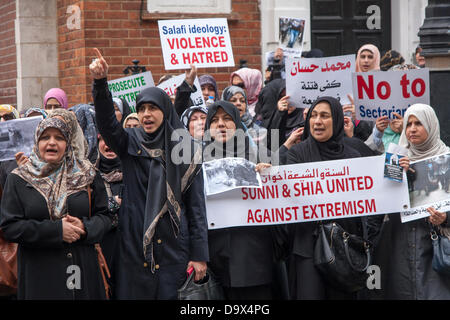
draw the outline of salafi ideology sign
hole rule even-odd
[[[322,220],[362,217],[380,214],[397,213],[410,207],[406,177],[401,184],[383,177],[383,170],[385,157],[382,156],[288,165],[271,168],[261,174],[262,188],[241,188],[214,195],[207,196],[206,201],[208,228],[213,229],[240,226],[256,226],[308,222]]]
[[[286,58],[286,93],[289,97],[289,103],[298,108],[309,108],[320,96],[330,96],[334,97],[340,101],[343,106],[350,103],[347,95],[352,93],[352,73],[355,69],[355,55],[338,56],[323,58],[306,58],[296,59],[289,57]]]
[[[159,20],[158,23],[165,68],[166,70],[185,69],[189,69],[191,64],[197,67],[233,67],[235,64],[232,49],[229,30],[226,18],[216,18],[212,19],[197,19],[175,20]]]
[[[135,112],[136,100],[137,95],[144,89],[149,87],[153,87],[154,83],[151,72],[147,71],[142,73],[113,80],[108,80],[108,86],[111,93],[113,97],[121,98],[125,99],[128,103],[133,112]]]
[[[417,69],[393,71],[377,71],[357,73],[353,73],[352,77],[356,116],[357,120],[367,120],[376,121],[376,119],[383,116],[387,116],[391,119],[395,119],[394,112],[403,116],[409,106],[417,103],[430,104],[430,92],[429,69],[425,68],[423,69]]]

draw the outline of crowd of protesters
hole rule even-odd
[[[325,96],[317,99],[310,108],[300,109],[292,106],[286,93],[286,81],[256,70],[245,67],[233,72],[226,88],[219,88],[212,74],[199,75],[200,88],[193,86],[198,70],[193,66],[173,97],[156,87],[143,89],[136,99],[136,113],[132,113],[127,101],[112,97],[107,85],[108,64],[96,48],[96,58],[89,67],[93,80],[93,104],[79,104],[69,108],[66,92],[58,88],[50,89],[45,95],[42,107],[29,108],[22,117],[43,116],[36,130],[34,149],[28,157],[19,151],[15,160],[2,162],[0,166],[1,201],[0,226],[4,239],[18,244],[18,273],[17,299],[177,299],[177,291],[186,279],[187,270],[193,267],[196,281],[201,281],[209,268],[222,284],[227,300],[307,299],[450,299],[450,278],[437,273],[431,268],[432,246],[429,236],[429,225],[439,226],[448,235],[449,213],[429,208],[430,217],[402,224],[398,214],[378,215],[371,218],[351,218],[338,220],[344,229],[355,235],[368,234],[374,261],[383,271],[383,285],[375,293],[364,290],[348,293],[325,282],[313,263],[317,223],[313,222],[274,226],[239,227],[208,230],[201,162],[219,158],[224,155],[254,160],[258,172],[271,165],[260,158],[260,148],[279,159],[280,165],[346,159],[379,155],[393,142],[406,146],[409,154],[398,162],[407,172],[411,162],[446,153],[450,150],[440,139],[439,122],[432,107],[421,104],[411,106],[402,119],[398,113],[393,121],[381,116],[376,122],[355,120],[355,104],[343,105],[334,97]],[[376,46],[367,43],[357,51],[356,72],[398,70],[423,67],[425,63],[418,52],[418,66],[408,65],[398,52],[391,50],[382,56]],[[182,129],[193,137],[185,142],[193,146],[182,150],[183,164],[175,163],[172,156],[179,141],[172,136]],[[200,89],[205,100],[212,96],[215,102],[205,107],[191,105],[190,94]],[[12,105],[0,105],[1,122],[21,117]],[[77,265],[81,270],[78,285],[69,286],[67,269]],[[315,48],[304,57],[322,57],[323,53]],[[272,130],[278,130],[277,141],[272,141]]]

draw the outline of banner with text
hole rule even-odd
[[[113,80],[108,80],[108,86],[111,93],[113,97],[121,98],[125,99],[128,103],[133,112],[135,112],[136,100],[137,95],[144,89],[148,87],[154,87],[154,83],[151,72],[147,71],[142,73]]]
[[[383,116],[387,116],[391,119],[395,119],[393,111],[403,116],[409,106],[418,103],[430,104],[429,69],[425,68],[423,69],[417,69],[382,72],[378,71],[357,73],[353,73],[352,77],[353,89],[356,112],[356,119],[376,121],[376,119]]]
[[[409,192],[411,209],[401,212],[401,220],[403,223],[431,216],[426,208],[432,207],[437,210],[442,212],[446,212],[450,210],[450,153],[445,154],[418,161],[411,162],[410,166],[412,173],[409,180]]]
[[[323,58],[307,58],[295,59],[288,57],[286,59],[286,94],[290,96],[289,103],[298,108],[309,108],[319,96],[331,96],[336,98],[340,101],[342,105],[350,104],[347,94],[352,94],[352,73],[355,69],[355,55],[345,55],[339,56]]]
[[[185,74],[182,74],[171,78],[159,84],[158,87],[162,89],[171,97],[176,95],[176,90],[182,83],[185,80],[186,76]],[[201,87],[197,76],[194,81],[194,85],[196,88],[195,92],[191,93],[190,98],[194,106],[201,106],[206,107],[202,93]]]
[[[269,168],[261,174],[262,188],[241,188],[206,197],[207,218],[209,229],[215,229],[239,226],[250,226],[282,224],[357,217],[380,214],[397,213],[410,207],[406,177],[401,184],[383,177],[384,155],[380,156],[290,165]]]
[[[197,67],[232,67],[235,65],[227,20],[226,18],[215,18],[213,19],[197,19],[175,20],[158,20],[159,31],[165,67],[166,70],[185,69],[189,69],[192,63]]]

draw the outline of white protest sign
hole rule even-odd
[[[111,93],[113,97],[121,98],[125,99],[128,103],[133,112],[135,112],[136,100],[137,95],[144,89],[150,87],[155,87],[151,72],[147,71],[142,73],[113,80],[108,80],[108,86]]]
[[[192,63],[197,67],[233,67],[235,64],[232,49],[229,30],[226,18],[215,18],[213,19],[197,19],[175,20],[158,20],[159,31],[165,67],[166,70],[185,69],[189,69]]]
[[[295,59],[288,57],[286,59],[286,93],[289,97],[289,103],[298,108],[309,108],[320,96],[330,96],[334,97],[340,101],[342,105],[351,103],[346,95],[352,93],[352,73],[355,68],[355,55],[338,56],[323,58],[307,58]]]
[[[409,207],[408,187],[405,178],[403,182],[399,183],[383,177],[384,156],[382,156],[288,165],[270,168],[269,173],[261,172],[262,188],[241,188],[206,197],[207,218],[209,229],[214,229],[238,226],[250,226],[282,224],[357,217],[362,217],[379,214],[397,213]]]
[[[429,69],[425,68],[423,69],[417,69],[393,71],[375,71],[369,72],[353,73],[352,77],[353,89],[356,113],[356,119],[376,121],[377,117],[387,116],[391,119],[395,119],[393,111],[403,116],[409,106],[418,103],[430,104],[430,94]]]
[[[36,128],[43,118],[42,116],[24,118],[0,122],[0,161],[13,160],[17,152],[23,152],[26,156],[30,155],[35,143],[34,139]]]
[[[410,167],[414,171],[412,181],[409,181],[410,188],[409,192],[411,209],[401,212],[401,221],[403,223],[431,216],[426,208],[432,207],[438,211],[445,212],[450,210],[450,193],[448,193],[450,186],[450,153],[441,155],[409,163]]]
[[[176,96],[176,90],[182,83],[185,79],[186,75],[182,74],[171,78],[161,83],[157,87],[162,89],[170,96]],[[194,81],[194,84],[197,90],[190,95],[190,99],[192,100],[194,106],[202,106],[206,107],[203,97],[200,84],[197,76]]]

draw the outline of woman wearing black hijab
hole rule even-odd
[[[115,259],[116,277],[116,295],[118,299],[177,299],[177,291],[186,279],[186,271],[192,266],[195,271],[195,279],[199,280],[204,277],[208,260],[207,227],[201,168],[201,149],[194,155],[195,148],[182,148],[183,153],[190,149],[188,162],[176,163],[172,157],[172,152],[179,142],[171,139],[177,129],[186,130],[177,115],[168,95],[162,90],[156,87],[144,89],[136,98],[136,107],[141,127],[124,129],[115,117],[112,98],[106,80],[108,65],[97,49],[97,58],[90,64],[90,70],[94,78],[93,96],[96,109],[96,118],[99,130],[106,143],[120,158],[122,165],[124,189],[119,216],[119,230],[118,249]],[[192,146],[193,141],[190,137],[182,142]],[[179,159],[185,159],[181,153]]]
[[[264,127],[268,129],[267,138],[267,145],[270,150],[272,148],[271,131],[272,129],[279,130],[279,137],[278,146],[281,147],[295,130],[301,128],[304,124],[302,109],[290,107],[285,110],[281,110],[277,107],[279,102],[286,94],[286,81],[282,79],[277,79],[272,81],[264,87],[259,96],[259,99],[255,110],[257,114],[254,121]]]
[[[344,117],[341,104],[333,97],[320,97],[309,110],[306,119],[302,142],[292,147],[287,154],[287,164],[291,164],[344,159],[375,155],[360,139],[346,137],[344,133]],[[313,261],[314,244],[315,240],[314,234],[317,226],[316,222],[300,223],[287,226],[291,250],[289,260],[289,282],[291,287],[290,294],[292,299],[349,299],[356,298],[355,294],[347,294],[331,287],[325,283],[314,266]],[[345,218],[338,222],[347,232],[361,236],[363,235],[363,226],[361,218]]]
[[[273,263],[272,237],[269,227],[234,227],[209,231],[209,243],[210,261],[209,266],[223,285],[227,299],[234,300],[264,300],[272,298],[271,285],[272,281]],[[205,128],[205,134],[206,146],[204,152],[204,161],[229,157],[242,157],[252,161],[256,156],[256,150],[250,147],[248,137],[245,133],[240,118],[238,109],[231,103],[224,101],[217,101],[209,107]],[[228,214],[225,207],[222,214]]]

